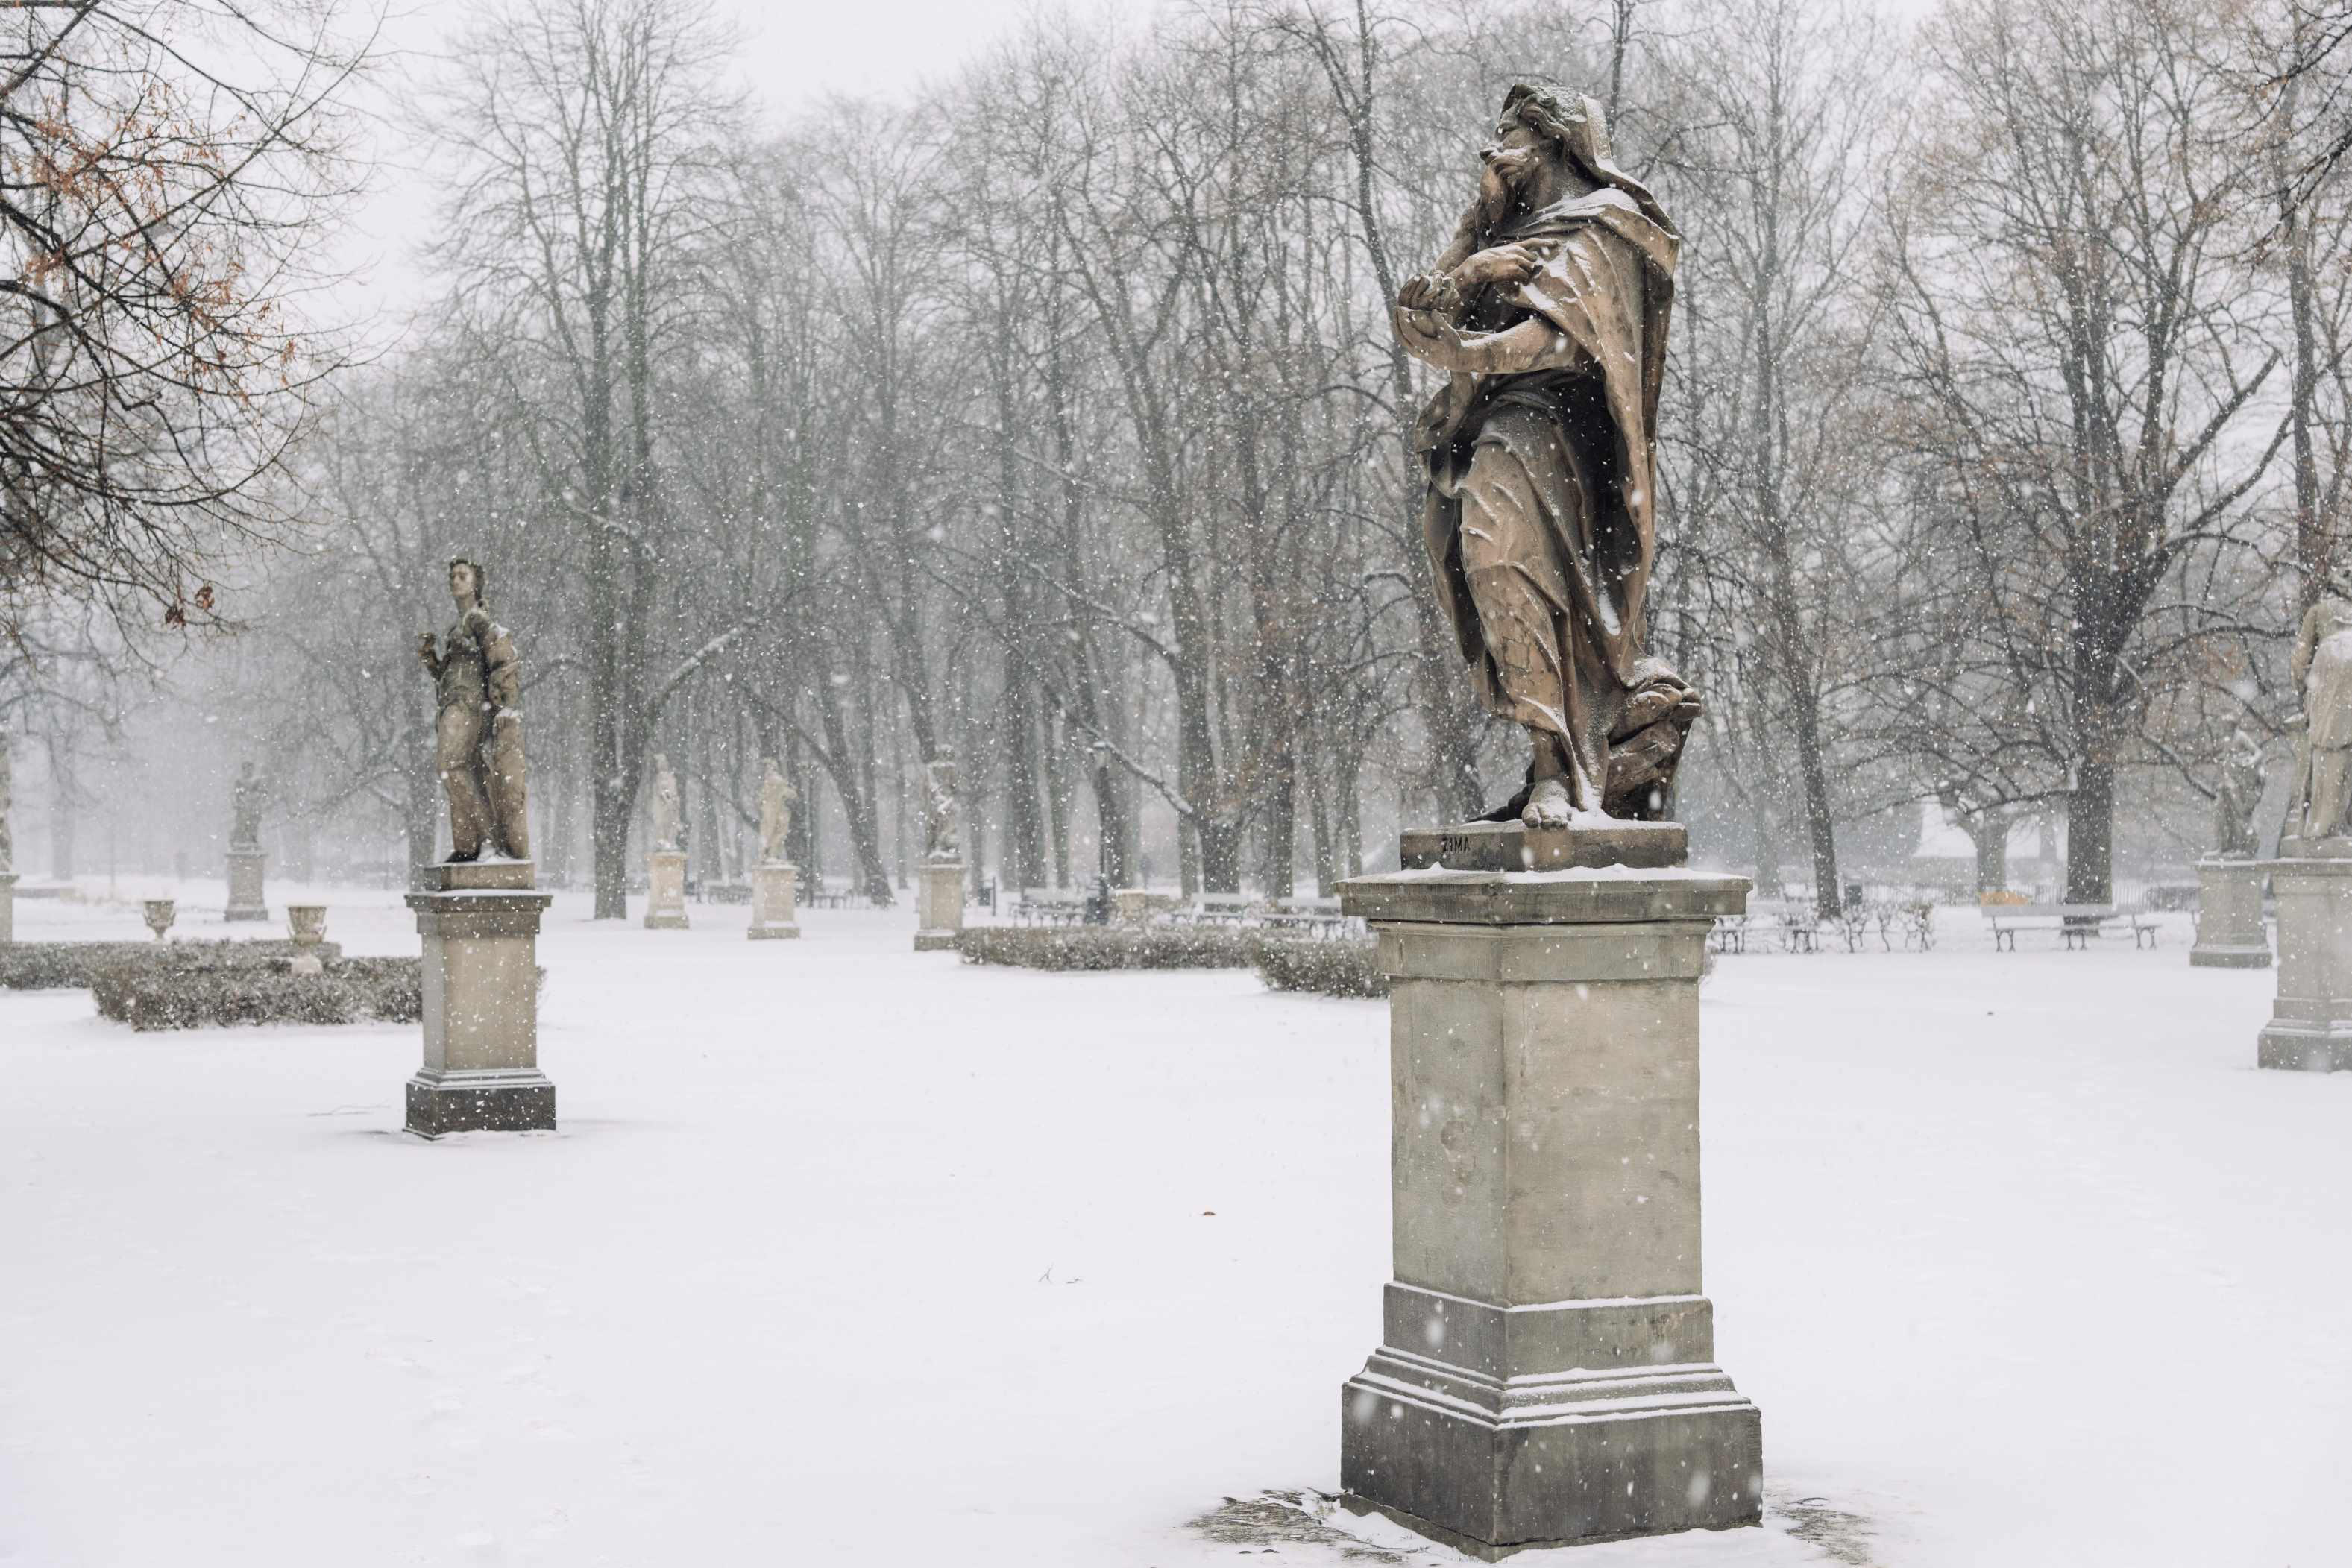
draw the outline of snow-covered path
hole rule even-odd
[[[1225,1498],[1336,1484],[1338,1385],[1374,1343],[1387,1249],[1385,1006],[1268,995],[1246,974],[1047,975],[983,969],[908,951],[911,913],[803,912],[801,943],[745,943],[745,910],[696,907],[689,934],[593,925],[569,898],[549,917],[542,1061],[560,1088],[560,1134],[424,1144],[397,1134],[414,1028],[140,1035],[94,1019],[86,992],[0,995],[0,1563],[97,1568],[426,1563],[1186,1564],[1237,1555],[1183,1527]],[[2352,1479],[2352,1082],[2254,1071],[2271,975],[2190,970],[2178,933],[2159,950],[1730,957],[1706,991],[1707,1269],[1723,1364],[1764,1409],[1772,1530],[1585,1549],[1577,1568],[1825,1562],[1791,1527],[1861,1514],[1882,1564],[2321,1563],[2344,1560],[2336,1512]],[[354,951],[415,951],[393,896],[335,889],[330,935]],[[25,901],[19,936],[139,935],[134,913]],[[1347,1520],[1414,1563],[1456,1559]],[[1339,1563],[1336,1549],[1285,1542],[1286,1560]]]

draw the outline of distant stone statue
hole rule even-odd
[[[1488,818],[1553,828],[1580,818],[1664,818],[1686,732],[1702,709],[1695,690],[1647,652],[1645,603],[1654,552],[1656,423],[1680,236],[1651,192],[1614,164],[1601,106],[1521,85],[1507,93],[1475,197],[1434,267],[1400,287],[1391,323],[1404,349],[1451,377],[1421,417],[1415,438],[1427,475],[1423,527],[1440,598],[1486,706],[1528,729],[1535,746],[1525,788]]]
[[[2347,806],[2352,798],[2352,601],[2332,593],[2308,611],[2302,622],[2290,668],[2302,699],[2303,726],[2287,814],[2288,835],[2311,842],[2345,835]]]
[[[798,796],[774,758],[763,758],[763,774],[760,794],[760,831],[762,862],[780,864],[789,859],[789,840],[792,809]]]
[[[2216,852],[2224,859],[2252,859],[2260,852],[2255,817],[2264,785],[2263,747],[2241,725],[2233,727],[2222,760],[2216,793]]]
[[[449,803],[453,844],[449,863],[473,862],[485,855],[527,862],[530,851],[519,658],[508,630],[492,620],[484,604],[486,577],[478,564],[460,558],[448,563],[448,586],[458,614],[438,652],[430,631],[420,635],[419,661],[437,687],[436,767]]]
[[[681,805],[678,783],[664,754],[656,754],[653,759],[655,778],[651,804],[653,847],[656,852],[675,852],[680,850]]]
[[[255,850],[260,847],[260,824],[266,802],[266,786],[256,777],[254,763],[249,759],[243,761],[232,791],[232,831],[230,848],[237,850]]]
[[[937,862],[952,862],[961,860],[960,831],[954,761],[944,756],[926,765],[925,785],[926,860]]]

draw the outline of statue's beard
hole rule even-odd
[[[1538,183],[1539,165],[1533,161],[1483,168],[1477,206],[1480,226],[1491,235],[1513,217],[1534,208],[1530,194]]]

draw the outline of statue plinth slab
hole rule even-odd
[[[751,868],[751,928],[743,934],[755,942],[789,941],[801,936],[800,923],[793,918],[800,895],[800,866],[767,860]]]
[[[264,874],[267,853],[257,846],[232,846],[226,853],[228,896],[223,917],[227,922],[267,921],[270,915],[264,901]]]
[[[527,891],[535,888],[535,864],[528,861],[492,861],[429,865],[418,869],[417,890],[427,893],[467,891]]]
[[[1686,855],[1686,831],[1677,822],[1604,820],[1559,828],[1530,829],[1517,821],[1462,823],[1403,832],[1400,841],[1401,865],[1409,870],[1433,867],[1470,871],[1548,871],[1616,865],[1662,869],[1683,864]]]
[[[683,852],[656,850],[648,853],[648,908],[643,922],[645,928],[684,930],[690,926],[685,905],[685,879],[687,857]]]
[[[2330,855],[2252,862],[2270,873],[2277,907],[2277,989],[2273,1019],[2258,1036],[2258,1065],[2263,1068],[2306,1071],[2352,1071],[2352,856]]]
[[[1713,917],[1745,908],[1745,878],[1622,865],[1531,872],[1422,867],[1342,883],[1342,908],[1371,923],[1391,988],[1393,1279],[1385,1289],[1383,1343],[1341,1390],[1341,1483],[1355,1502],[1488,1559],[1521,1549],[1757,1522],[1760,1516],[1761,1415],[1713,1361],[1712,1305],[1700,1291],[1699,981]]]
[[[963,923],[964,866],[961,862],[926,862],[918,868],[919,928],[914,938],[914,951],[953,950]]]
[[[2189,964],[2200,967],[2266,967],[2273,961],[2263,913],[2263,884],[2267,873],[2263,863],[2251,859],[2210,857],[2199,862],[2200,905],[2196,941],[2189,953]]]
[[[471,1130],[542,1130],[555,1127],[555,1090],[536,1060],[537,934],[552,894],[534,891],[529,862],[422,867],[418,881],[428,889],[406,895],[423,941],[424,1065],[406,1085],[406,1129],[426,1138]]]

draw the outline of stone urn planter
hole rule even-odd
[[[175,899],[151,899],[143,901],[143,920],[157,940],[163,940],[175,917]]]
[[[287,905],[289,937],[299,951],[290,967],[295,974],[316,975],[322,973],[323,964],[314,950],[322,940],[325,933],[326,909],[323,905]]]

